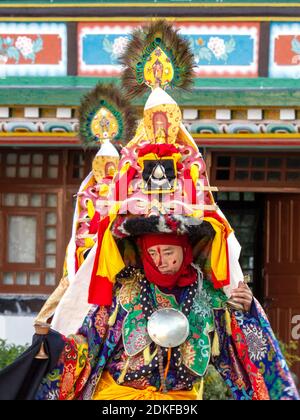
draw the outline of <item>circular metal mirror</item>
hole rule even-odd
[[[154,312],[149,319],[147,326],[148,333],[151,339],[157,344],[162,347],[176,347],[184,343],[187,338],[189,334],[189,324],[188,320],[184,314],[178,310],[171,308],[163,308],[165,309],[160,309]]]

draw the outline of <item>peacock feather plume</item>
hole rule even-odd
[[[92,146],[96,143],[100,143],[107,139],[113,140],[118,144],[127,143],[133,136],[135,132],[137,120],[134,109],[120,91],[120,87],[110,84],[100,84],[100,83],[82,99],[79,111],[79,133],[82,143],[86,146]]]
[[[135,30],[123,54],[120,58],[120,62],[124,67],[122,78],[122,83],[128,97],[132,98],[146,92],[148,86],[153,88],[158,86],[164,88],[168,87],[175,88],[187,89],[192,85],[194,62],[194,57],[188,41],[179,35],[177,30],[171,24],[164,20],[158,20],[149,25]]]

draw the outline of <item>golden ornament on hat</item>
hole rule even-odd
[[[93,161],[92,166],[92,168],[93,174],[97,182],[99,182],[104,178],[109,177],[113,177],[118,167],[119,159],[118,157],[110,156],[96,156]]]
[[[182,116],[180,108],[177,104],[162,104],[155,107],[148,109],[144,110],[144,120],[145,128],[148,139],[151,143],[170,144],[176,144],[177,140],[177,137],[182,120]]]
[[[173,79],[174,75],[174,70],[172,65],[168,57],[164,51],[158,46],[150,55],[146,65],[144,69],[144,78],[147,82],[146,83],[150,86],[154,88],[159,86],[160,87],[164,87]]]
[[[94,117],[91,123],[91,131],[100,141],[104,139],[112,139],[117,134],[119,129],[117,120],[110,110],[105,107],[101,107]]]

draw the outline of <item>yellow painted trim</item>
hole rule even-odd
[[[0,18],[0,22],[43,22],[48,21],[71,22],[92,22],[90,23],[99,22],[142,22],[155,20],[153,18],[143,17],[124,18],[120,17],[50,17],[46,16],[44,17],[6,17]],[[223,22],[233,22],[237,23],[242,22],[298,22],[300,21],[300,17],[261,17],[249,17],[242,16],[238,17],[218,17],[214,18],[200,17],[180,17],[176,18],[164,17],[159,17],[168,21],[183,22],[204,22],[208,23]]]
[[[192,133],[193,137],[197,139],[206,138],[206,137],[219,139],[222,138],[226,139],[231,138],[229,139],[238,138],[247,138],[260,139],[269,138],[280,139],[284,138],[285,139],[300,139],[300,133],[286,133],[288,134],[273,133],[267,134],[269,133],[247,134],[206,134]],[[0,133],[0,137],[63,137],[74,138],[78,137],[78,133],[29,133]]]
[[[122,17],[50,17],[47,16],[43,17],[0,17],[0,22],[43,22],[47,21],[72,22],[142,22],[155,20],[154,18],[144,17],[134,17],[130,18]],[[241,16],[239,17],[209,17],[211,18],[203,17],[158,17],[161,19],[165,19],[169,21],[182,22],[204,22],[208,23],[223,22],[233,22],[237,23],[242,22],[281,22],[300,22],[300,17],[270,17],[272,16],[264,17],[249,17]]]
[[[197,134],[192,133],[193,137],[199,139],[208,137],[210,138],[214,138],[218,139],[223,138],[227,139],[230,138],[242,138],[263,139],[268,138],[281,139],[283,138],[288,139],[300,139],[300,133],[288,133],[284,134],[276,133],[270,133],[244,134],[201,134],[197,133]]]
[[[221,3],[216,4],[212,3],[195,3],[191,4],[183,3],[173,3],[173,2],[161,4],[149,3],[124,3],[122,4],[117,4],[113,3],[109,4],[97,3],[68,4],[64,3],[60,4],[38,4],[30,3],[26,5],[21,3],[17,4],[10,5],[6,4],[1,6],[1,8],[73,8],[127,8],[143,8],[147,7],[154,8],[172,7],[181,8],[185,7],[192,8],[202,7],[205,8],[229,8],[240,7],[244,8],[255,7],[288,8],[296,7],[300,7],[300,3],[275,3],[271,4],[267,2],[258,4],[256,3],[229,3],[225,4]]]

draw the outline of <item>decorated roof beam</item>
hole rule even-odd
[[[13,6],[21,4],[32,5],[43,7],[71,7],[85,5],[89,6],[98,5],[110,7],[118,6],[124,3],[123,0],[47,0],[31,0],[30,2],[27,0],[2,0],[2,4],[6,5],[7,4]],[[164,4],[175,3],[181,6],[187,3],[192,6],[207,5],[207,4],[216,5],[216,3],[220,3],[220,0],[145,0],[141,1],[137,0],[128,2],[129,5],[133,5],[137,7],[143,7],[140,5],[152,5],[156,7],[159,7]],[[287,0],[283,3],[282,1],[274,0],[222,0],[222,3],[217,7],[227,7],[233,5],[237,5],[241,7],[249,5],[265,6],[267,3],[273,5],[275,7],[279,7],[283,4],[294,4],[295,0]]]
[[[216,135],[198,134],[192,134],[197,145],[202,148],[217,149],[232,150],[236,149],[241,150],[270,150],[275,151],[290,150],[295,150],[299,151],[300,147],[300,140],[298,134],[263,134],[259,135],[247,134]],[[0,133],[0,147],[23,146],[36,148],[37,146],[41,147],[54,146],[59,148],[65,147],[77,149],[81,144],[79,137],[76,133],[65,133],[61,134],[55,133]],[[97,151],[96,144],[93,148]]]
[[[174,92],[174,98],[182,106],[196,107],[207,106],[224,106],[224,93],[226,90],[226,103],[228,107],[236,106],[273,107],[275,103],[277,107],[299,107],[300,101],[300,79],[275,79],[259,78],[257,79],[195,79],[195,86],[191,92],[183,92],[179,95]],[[117,84],[117,79],[78,77],[69,77],[47,78],[24,78],[10,77],[0,80],[0,106],[31,105],[41,106],[45,105],[54,106],[79,106],[82,97],[99,82],[107,82],[112,81]],[[142,106],[144,98],[140,98],[132,102],[136,106]]]
[[[43,84],[55,83],[61,84],[59,77],[73,76],[84,77],[119,77],[121,69],[118,63],[118,59],[131,34],[143,20],[152,21],[152,19],[141,18],[115,19],[104,18],[98,21],[96,17],[92,22],[36,22],[27,22],[20,24],[21,17],[18,22],[0,22],[0,79],[6,81],[15,80],[17,86],[23,81],[9,77],[37,77]],[[300,24],[291,22],[243,21],[233,22],[225,19],[221,22],[210,20],[191,20],[182,18],[169,20],[189,42],[195,59],[195,78],[212,78],[231,79],[267,77],[274,79],[280,78],[299,79],[299,72],[298,68],[300,45],[298,38]]]
[[[33,17],[39,17],[43,16],[52,17],[64,17],[68,16],[93,17],[97,16],[108,17],[150,16],[152,15],[165,17],[176,16],[194,17],[195,16],[211,17],[234,16],[251,16],[255,17],[264,16],[280,16],[291,17],[300,16],[300,6],[297,2],[291,1],[282,2],[270,1],[257,1],[225,0],[221,3],[216,0],[188,1],[146,0],[142,2],[106,1],[95,0],[74,2],[61,0],[56,0],[55,3],[49,0],[38,1],[34,0],[29,2],[24,0],[14,1],[5,0],[1,2],[1,17],[16,17],[20,16]]]

